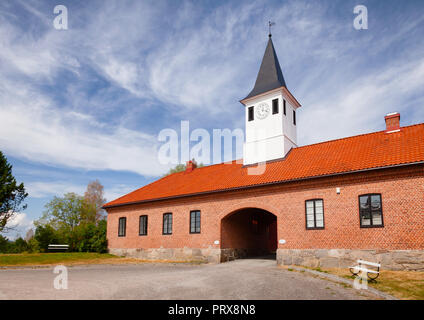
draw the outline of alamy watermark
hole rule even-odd
[[[59,265],[55,267],[53,271],[55,274],[59,274],[54,278],[53,284],[54,288],[58,290],[64,290],[68,289],[68,271],[66,266],[62,265]]]
[[[54,8],[53,13],[58,16],[56,16],[53,21],[53,25],[56,30],[68,30],[68,10],[66,6],[62,5],[56,5]]]
[[[185,120],[180,122],[180,130],[179,134],[175,129],[168,128],[161,130],[158,135],[158,141],[162,143],[157,154],[159,163],[165,165],[176,165],[182,162],[190,159],[194,159],[198,162],[207,165],[212,163],[216,164],[218,163],[231,164],[235,162],[238,164],[243,164],[243,160],[244,130],[237,128],[232,130],[227,128],[223,129],[213,129],[211,135],[208,130],[201,128],[194,129],[190,133],[190,126],[189,121]],[[266,165],[264,161],[248,167],[247,171],[248,175],[259,175],[265,173]],[[256,130],[255,135],[258,140],[264,136],[264,130]],[[258,153],[262,154],[266,153],[265,144],[259,144],[259,148]],[[238,159],[234,160],[234,153]]]
[[[357,15],[354,19],[353,24],[354,28],[357,30],[367,30],[368,28],[368,10],[366,6],[362,5],[358,5],[354,7],[353,13]]]
[[[367,272],[366,272],[358,267],[354,267],[355,277],[355,279],[353,283],[353,287],[358,290],[364,289],[367,290],[368,288],[368,283]]]

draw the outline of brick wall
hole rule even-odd
[[[188,197],[171,200],[153,202],[107,209],[108,213],[108,227],[107,234],[110,248],[212,248],[220,249],[221,245],[221,219],[238,210],[252,207],[264,209],[277,216],[277,238],[286,240],[286,244],[279,244],[278,249],[376,249],[397,250],[424,249],[424,165],[411,166],[307,180],[263,187]],[[382,197],[384,228],[360,228],[358,196],[366,193],[380,193]],[[322,198],[324,202],[324,212],[325,230],[305,230],[305,200]],[[201,234],[189,234],[190,210],[201,210]],[[162,235],[162,217],[165,212],[173,212],[173,235]],[[139,216],[148,214],[148,236],[139,236]],[[126,237],[118,237],[118,217],[127,217]],[[340,188],[341,194],[336,193],[336,187]],[[219,240],[220,244],[214,244],[214,240]]]

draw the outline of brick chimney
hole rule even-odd
[[[188,173],[192,172],[197,166],[196,162],[191,160],[186,162],[186,168],[185,172]]]
[[[388,133],[400,131],[400,115],[398,112],[394,112],[394,113],[387,114],[385,117],[386,127],[386,133]]]

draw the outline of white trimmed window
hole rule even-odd
[[[360,225],[362,228],[377,227],[383,227],[382,201],[381,194],[368,194],[359,196],[360,221]]]
[[[306,229],[323,229],[324,227],[324,215],[323,200],[321,199],[315,199],[311,200],[307,200],[305,204],[306,210]]]
[[[172,234],[172,213],[165,213],[163,216],[163,233],[164,235],[168,235]]]
[[[125,237],[126,235],[126,217],[121,217],[119,218],[118,229],[118,236],[121,237]]]

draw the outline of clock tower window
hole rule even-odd
[[[252,106],[253,107],[249,107],[248,110],[248,121],[253,121],[254,119],[254,107]]]
[[[274,99],[272,102],[272,114],[278,114],[279,112],[279,101],[278,99]]]
[[[287,100],[283,99],[283,112],[285,116],[286,114],[286,101]]]

